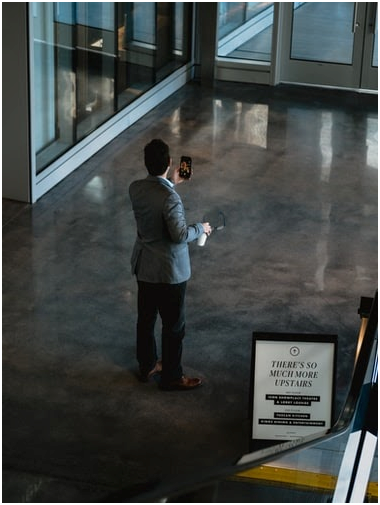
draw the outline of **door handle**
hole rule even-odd
[[[360,28],[360,23],[358,21],[358,2],[355,2],[354,5],[354,11],[352,27],[352,33],[356,34],[356,30],[359,26]]]

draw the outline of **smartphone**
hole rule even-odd
[[[192,161],[191,157],[187,156],[182,156],[180,160],[180,165],[179,174],[181,178],[186,179],[190,179],[192,175]]]

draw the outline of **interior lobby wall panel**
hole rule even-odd
[[[28,110],[29,106],[28,83],[27,7],[25,3],[11,3],[5,2],[2,7],[3,50],[2,54],[3,60],[2,68],[3,72],[2,81],[3,91],[3,98],[2,102],[3,112],[2,157],[2,175],[3,197],[26,202],[30,202],[30,181],[29,134],[29,121]],[[15,48],[17,48],[17,58],[15,58]]]

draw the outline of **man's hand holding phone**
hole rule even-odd
[[[191,157],[187,156],[181,156],[180,162],[179,173],[180,177],[183,179],[187,180],[191,178],[192,174],[192,161]]]
[[[180,166],[176,168],[173,172],[171,179],[174,184],[178,184],[190,179],[192,175],[192,161],[191,157],[187,156],[182,156],[180,162]]]

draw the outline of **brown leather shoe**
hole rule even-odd
[[[199,378],[190,378],[183,376],[180,379],[172,381],[166,384],[161,382],[160,387],[161,389],[169,391],[174,390],[190,390],[198,387],[202,385],[202,380]]]
[[[150,378],[152,378],[154,375],[162,372],[162,361],[160,360],[159,359],[156,363],[156,364],[152,370],[150,372],[146,373],[140,372],[139,378],[141,382],[148,382]]]

